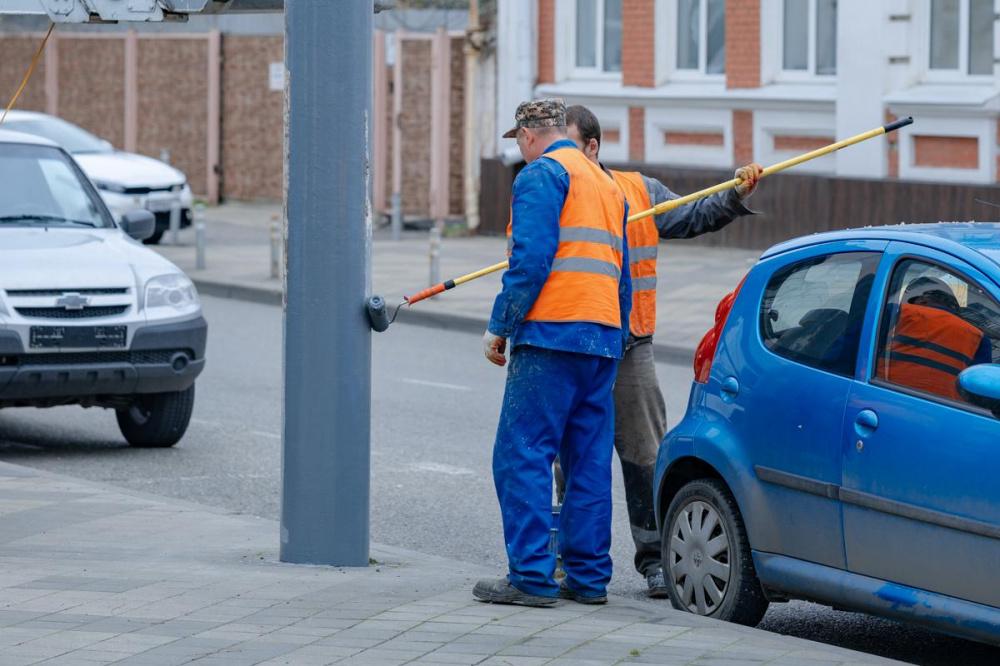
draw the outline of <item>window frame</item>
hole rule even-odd
[[[664,32],[670,35],[670,39],[666,41],[670,66],[670,79],[676,81],[717,82],[725,82],[726,76],[725,67],[721,73],[707,73],[708,55],[708,0],[695,0],[699,3],[698,48],[698,68],[680,68],[678,61],[678,52],[680,23],[679,19],[680,9],[680,0],[672,0],[667,8],[669,19],[663,27]],[[726,49],[726,39],[723,38],[723,48],[724,60],[727,56]]]
[[[869,350],[870,358],[867,375],[862,381],[868,384],[885,390],[983,416],[996,420],[991,411],[966,402],[955,401],[943,396],[896,384],[877,376],[878,361],[882,351],[883,328],[894,278],[903,263],[910,261],[915,261],[951,274],[979,288],[995,302],[1000,310],[1000,300],[988,289],[984,287],[981,280],[974,278],[965,270],[928,256],[910,252],[903,252],[891,258],[878,306],[874,328]]]
[[[968,72],[969,66],[970,18],[971,14],[970,0],[958,0],[959,4],[958,67],[954,69],[933,68],[931,62],[931,41],[933,30],[931,8],[932,0],[925,0],[922,4],[926,17],[920,32],[921,58],[921,66],[924,72],[924,79],[929,82],[993,84],[996,70],[996,57],[997,47],[996,42],[990,58],[994,63],[994,72],[987,74],[972,74]],[[994,40],[997,33],[994,27]],[[994,17],[994,26],[997,22]]]
[[[871,350],[864,347],[868,344],[865,333],[866,328],[865,321],[869,315],[879,274],[885,258],[885,249],[876,249],[872,246],[840,249],[799,257],[774,269],[765,278],[755,312],[756,321],[755,326],[757,341],[763,350],[774,357],[801,367],[851,381],[856,380],[863,353],[867,354]],[[854,353],[854,361],[847,373],[843,374],[831,369],[807,363],[799,359],[784,355],[775,351],[768,346],[764,333],[764,303],[770,286],[775,277],[783,271],[788,271],[807,263],[847,255],[866,255],[875,261],[868,272],[874,279],[862,313],[862,326],[859,332],[858,343]],[[865,275],[859,274],[858,281]],[[854,285],[856,290],[858,282]]]
[[[621,80],[623,71],[604,71],[605,14],[605,8],[606,0],[594,0],[596,13],[595,30],[595,67],[582,67],[577,65],[577,48],[578,36],[577,32],[578,4],[575,0],[570,2],[571,8],[572,30],[567,31],[570,36],[568,53],[570,60],[570,77],[576,79]],[[625,37],[623,25],[622,36],[623,43]]]
[[[816,82],[831,83],[836,81],[838,74],[816,74],[817,50],[817,26],[818,17],[817,0],[808,0],[807,39],[807,66],[806,70],[790,69],[785,69],[784,62],[785,35],[784,24],[784,4],[789,0],[780,0],[780,24],[777,34],[778,47],[777,54],[776,82]],[[834,39],[834,62],[836,67],[838,61],[839,51],[837,47],[837,40]],[[837,6],[836,10],[838,18],[841,7]]]

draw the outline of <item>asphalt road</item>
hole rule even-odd
[[[188,434],[177,447],[165,450],[130,449],[123,443],[111,412],[70,407],[45,410],[6,410],[0,413],[0,459],[146,492],[175,497],[265,517],[278,518],[280,497],[281,311],[276,307],[205,297],[205,313],[210,322],[209,363],[198,383],[195,413]],[[499,514],[490,473],[491,447],[506,373],[482,359],[479,335],[410,326],[398,321],[389,332],[374,336],[371,529],[373,541],[492,566],[502,575],[505,564]],[[772,605],[761,627],[770,630],[921,664],[1000,664],[1000,650],[868,616],[837,611],[804,602]],[[645,581],[631,568],[632,553],[620,473],[615,465],[613,558],[616,563],[611,592],[642,599]],[[657,370],[672,424],[683,414],[691,378],[690,367],[658,363]]]

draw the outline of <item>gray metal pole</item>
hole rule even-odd
[[[195,234],[196,256],[196,270],[204,270],[206,266],[205,261],[205,228],[204,217],[205,207],[203,203],[197,203],[195,206],[194,218]]]
[[[370,282],[371,223],[368,196],[368,125],[371,112],[373,1],[287,0],[285,7],[287,86],[287,233],[286,302],[284,324],[284,407],[280,560],[287,562],[366,567],[369,560],[371,333],[364,306]]]

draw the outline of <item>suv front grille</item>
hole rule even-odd
[[[187,349],[168,350],[69,352],[33,354],[0,355],[0,366],[12,367],[50,365],[84,365],[114,363],[129,363],[135,365],[168,364],[176,353],[185,353],[190,359],[194,358],[193,350]]]
[[[70,310],[63,307],[17,307],[13,308],[22,316],[29,318],[70,319],[103,317],[119,315],[123,313],[128,309],[130,305],[115,305],[111,306],[89,306]]]
[[[126,286],[121,288],[94,288],[72,289],[20,289],[6,290],[6,293],[10,296],[28,297],[51,296],[60,296],[66,293],[77,293],[83,295],[118,295],[128,293],[129,289]]]

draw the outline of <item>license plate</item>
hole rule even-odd
[[[171,197],[167,199],[147,199],[146,206],[147,210],[155,213],[158,212],[169,212],[174,201]]]
[[[127,326],[107,326],[85,327],[61,326],[33,326],[30,330],[30,347],[35,348],[124,348],[126,344]]]

